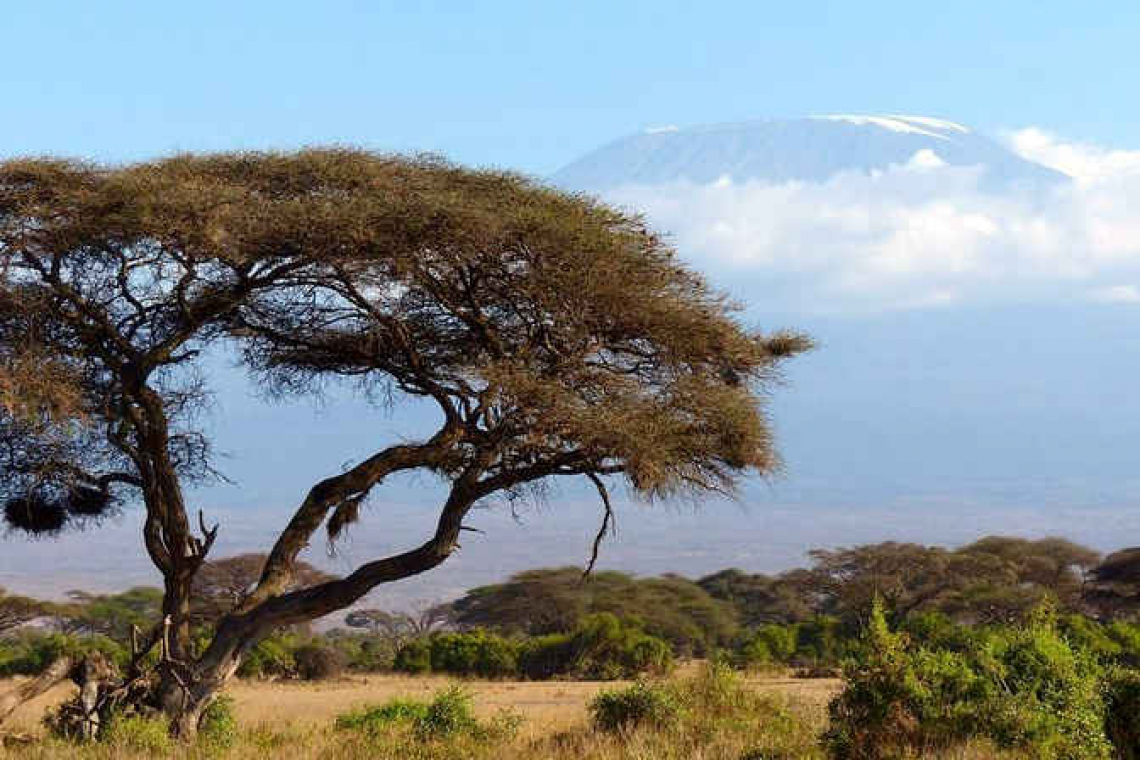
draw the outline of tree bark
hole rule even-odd
[[[68,679],[75,663],[69,656],[62,656],[51,663],[43,673],[0,696],[0,726],[4,723],[19,706],[41,695],[56,685]]]

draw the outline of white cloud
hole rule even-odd
[[[1082,143],[1066,142],[1046,131],[1036,128],[1027,128],[1009,133],[1007,138],[1012,148],[1024,157],[1066,173],[1083,183],[1091,183],[1116,180],[1140,175],[1140,150],[1109,149]]]
[[[606,193],[607,199],[645,212],[657,228],[668,233],[683,255],[749,303],[818,311],[872,310],[922,307],[949,303],[1084,300],[1140,302],[1140,230],[1140,151],[1115,150],[1061,141],[1041,130],[1028,129],[1009,134],[1010,144],[1022,155],[1071,174],[1077,181],[1048,188],[997,191],[982,183],[983,167],[950,167],[931,149],[920,150],[908,162],[869,174],[841,173],[824,182],[739,182],[725,176],[710,184],[628,185]]]
[[[1121,285],[1100,289],[1093,291],[1090,295],[1095,300],[1112,303],[1140,303],[1140,289],[1132,285]]]

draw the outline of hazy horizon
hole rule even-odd
[[[818,350],[790,362],[769,406],[785,471],[770,481],[747,481],[740,503],[644,507],[622,502],[618,539],[604,546],[600,566],[640,573],[698,575],[729,566],[771,573],[803,563],[806,549],[895,539],[956,546],[987,534],[1062,535],[1105,551],[1140,542],[1140,410],[1133,386],[1140,362],[1140,106],[1123,95],[1131,83],[1129,51],[1140,17],[1126,8],[1078,14],[1026,2],[925,9],[920,19],[898,4],[828,5],[826,29],[817,10],[734,2],[703,10],[670,3],[579,4],[574,10],[508,2],[476,9],[331,2],[315,13],[307,6],[207,2],[184,8],[143,8],[112,1],[87,8],[57,2],[5,11],[13,65],[1,78],[14,115],[0,124],[0,157],[49,154],[120,163],[183,151],[282,149],[318,144],[358,145],[378,151],[435,152],[467,165],[503,167],[642,212],[688,263],[746,307],[741,319],[766,329],[801,328],[818,340]],[[223,524],[214,556],[267,549],[309,486],[391,441],[424,433],[433,412],[415,404],[388,414],[343,388],[321,403],[271,404],[221,355],[209,363],[216,404],[205,420],[223,453],[219,468],[236,482],[192,491],[190,506]],[[599,518],[596,497],[569,483],[520,524],[502,509],[480,513],[460,555],[429,575],[377,590],[369,602],[402,605],[449,596],[529,567],[584,563]],[[29,541],[16,533],[0,536],[0,587],[55,597],[72,588],[100,591],[159,582],[139,540],[139,507],[127,504],[121,516],[87,534]],[[334,558],[311,546],[309,558],[338,573],[424,538],[442,491],[427,479],[383,486]]]

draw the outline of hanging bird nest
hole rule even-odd
[[[68,520],[67,510],[59,500],[48,498],[41,494],[34,493],[11,498],[3,506],[4,518],[9,526],[36,535],[46,535],[56,533],[63,529]]]
[[[98,517],[104,515],[110,506],[112,500],[110,494],[106,491],[88,486],[78,486],[71,489],[67,498],[66,509],[70,514],[80,517]]]

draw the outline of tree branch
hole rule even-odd
[[[583,580],[587,579],[592,571],[597,561],[601,544],[607,534],[615,532],[615,516],[607,488],[602,480],[595,474],[591,472],[585,474],[595,486],[603,503],[604,511],[602,523],[598,532],[593,542],[591,556],[588,564],[583,573]]]

